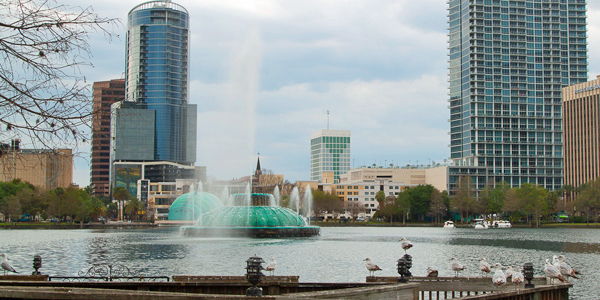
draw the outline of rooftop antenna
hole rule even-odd
[[[327,110],[327,130],[329,130],[329,110]]]

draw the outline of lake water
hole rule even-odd
[[[412,274],[418,276],[423,276],[428,265],[437,268],[442,276],[453,276],[448,260],[453,256],[469,267],[461,276],[481,276],[478,267],[480,257],[486,257],[491,264],[498,262],[505,266],[521,266],[526,262],[533,262],[537,275],[542,275],[542,269],[545,259],[551,259],[553,255],[563,254],[572,266],[584,274],[581,279],[571,279],[575,286],[570,290],[571,299],[600,299],[600,282],[595,278],[600,268],[600,232],[596,229],[571,229],[563,228],[533,229],[491,229],[487,230],[402,227],[387,228],[355,227],[324,227],[318,237],[298,239],[200,238],[183,237],[178,228],[162,228],[143,230],[0,230],[0,252],[6,253],[15,268],[23,274],[32,273],[32,257],[38,253],[43,259],[42,273],[57,276],[75,276],[79,270],[85,269],[94,264],[123,264],[148,276],[197,275],[245,275],[245,260],[256,254],[268,262],[272,256],[279,263],[275,275],[299,275],[302,282],[364,282],[369,274],[364,265],[364,259],[369,257],[383,269],[377,276],[397,276],[396,261],[405,253],[400,247],[399,238],[406,237],[415,245],[407,252],[413,256]]]

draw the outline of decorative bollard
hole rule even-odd
[[[528,262],[523,265],[523,272],[524,278],[529,282],[524,285],[525,288],[533,288],[536,286],[530,282],[530,281],[534,279],[534,271],[533,264]]]
[[[33,268],[36,270],[31,274],[34,275],[41,275],[41,272],[39,272],[39,268],[43,267],[42,266],[42,259],[40,255],[35,255],[33,259]]]
[[[261,282],[264,275],[261,271],[265,269],[262,265],[265,261],[261,257],[253,256],[246,261],[247,263],[246,271],[247,269],[246,277],[247,281],[253,286],[248,288],[246,292],[246,296],[262,297],[262,288],[258,288],[257,285]]]
[[[407,266],[407,270],[405,275],[408,277],[412,277],[412,272],[411,274],[410,270],[412,267],[412,256],[408,254],[406,254],[402,257],[406,260],[407,263],[406,268]]]
[[[399,283],[406,283],[407,281],[406,277],[405,276],[407,273],[408,272],[407,263],[406,259],[403,257],[397,261],[397,268],[398,272],[401,277],[398,280]]]

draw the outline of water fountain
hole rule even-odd
[[[204,214],[200,218],[196,226],[181,227],[184,236],[217,236],[240,237],[264,237],[269,238],[274,237],[278,238],[285,237],[306,237],[318,235],[321,227],[308,225],[304,217],[289,208],[274,206],[275,200],[273,194],[259,193],[242,193],[230,195],[230,202],[233,206],[223,207]]]
[[[191,191],[176,198],[170,207],[168,219],[171,221],[197,221],[202,214],[224,206],[220,199],[212,194],[202,191],[202,185],[200,181],[197,188],[193,186],[189,187]]]

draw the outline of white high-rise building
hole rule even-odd
[[[478,190],[503,180],[516,188],[524,183],[533,183],[551,190],[559,189],[563,184],[563,167],[562,88],[574,84],[586,82],[588,78],[586,0],[521,0],[515,1],[493,0],[448,0],[450,142],[451,157],[455,165],[450,172],[450,190],[458,183],[458,174],[470,174]]]
[[[350,170],[351,142],[351,134],[349,130],[319,130],[311,133],[311,161],[310,176],[311,180],[321,180],[323,172],[333,172],[336,184],[340,175],[344,174]]]

